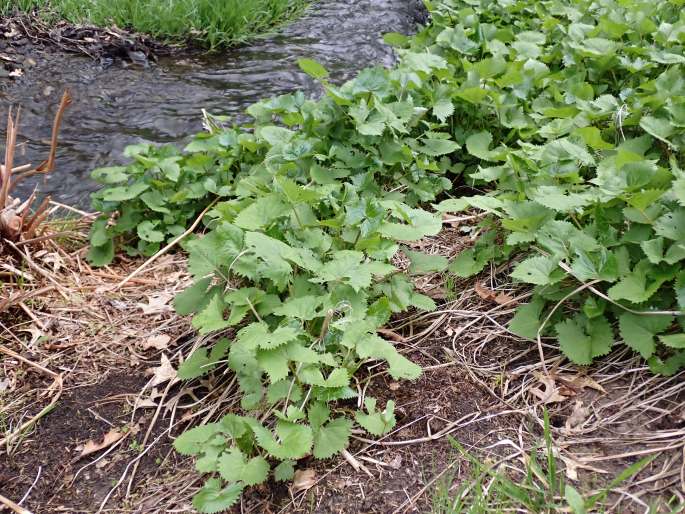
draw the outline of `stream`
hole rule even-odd
[[[18,155],[14,164],[38,163],[47,157],[53,116],[63,90],[69,88],[74,101],[66,112],[60,136],[56,170],[49,175],[21,184],[13,194],[24,199],[37,184],[40,192],[64,203],[88,208],[90,193],[99,186],[89,178],[94,168],[126,162],[121,152],[127,145],[139,142],[163,143],[182,142],[202,129],[201,108],[215,114],[230,115],[237,123],[244,119],[243,111],[248,105],[263,98],[300,89],[316,95],[319,87],[297,67],[297,58],[308,57],[321,62],[331,73],[332,81],[338,83],[350,78],[361,68],[375,64],[390,66],[394,61],[394,51],[382,42],[382,35],[387,32],[413,33],[424,12],[418,0],[319,0],[300,18],[273,35],[253,42],[249,45],[212,55],[178,55],[163,58],[147,67],[119,62],[108,66],[87,57],[57,52],[38,55],[33,66],[18,80],[0,85],[0,111],[4,117],[10,105],[22,105]],[[4,139],[4,120],[0,135]]]

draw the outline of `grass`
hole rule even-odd
[[[450,438],[451,444],[469,464],[471,468],[470,478],[466,480],[454,491],[452,487],[454,476],[448,476],[438,483],[432,498],[432,514],[495,514],[513,512],[524,512],[538,514],[569,512],[574,514],[599,513],[608,512],[603,504],[609,493],[620,484],[633,477],[650,464],[654,457],[647,457],[626,468],[605,486],[592,494],[583,495],[574,487],[566,483],[554,455],[548,415],[545,411],[544,449],[544,462],[540,462],[537,450],[524,458],[526,468],[512,473],[504,472],[498,465],[484,462],[469,453],[456,441]],[[654,505],[650,508],[649,513],[664,512],[663,507]],[[682,512],[683,504],[669,510],[671,514]]]
[[[147,34],[165,42],[196,41],[211,49],[239,44],[267,32],[297,16],[309,4],[308,0],[108,0],[0,0],[0,13],[7,14],[14,11],[27,12],[36,9],[47,19],[64,19],[72,23],[86,23],[104,27],[113,25],[130,30]]]

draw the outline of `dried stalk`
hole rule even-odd
[[[14,160],[20,116],[19,108],[14,116],[11,108],[8,114],[6,143],[4,165],[0,166],[0,236],[12,241],[18,241],[24,236],[29,239],[34,238],[38,227],[46,218],[50,200],[47,196],[30,217],[31,207],[36,198],[35,190],[24,203],[9,196],[12,191],[21,181],[35,174],[46,174],[54,170],[59,131],[65,109],[71,104],[71,96],[66,90],[60,102],[53,124],[49,157],[34,169],[29,165],[14,167]]]

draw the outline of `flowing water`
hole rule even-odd
[[[41,161],[47,154],[53,114],[63,90],[69,87],[74,100],[64,117],[55,172],[37,181],[40,191],[68,204],[87,206],[89,193],[98,187],[89,177],[91,169],[123,162],[122,151],[126,145],[143,141],[155,143],[181,142],[202,129],[201,108],[215,114],[230,115],[239,122],[245,107],[259,99],[300,89],[316,95],[317,87],[297,66],[297,58],[307,57],[319,61],[330,70],[334,83],[346,80],[363,67],[374,64],[391,65],[394,59],[393,50],[383,43],[382,34],[393,31],[408,34],[415,30],[422,13],[418,0],[318,0],[303,17],[273,35],[246,46],[211,56],[177,56],[160,59],[158,63],[146,67],[117,63],[108,66],[85,57],[55,53],[47,54],[16,83],[0,88],[0,105],[4,113],[11,104],[23,107],[20,132],[21,150],[16,164]],[[16,192],[23,198],[36,184],[28,181]]]

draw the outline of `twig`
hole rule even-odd
[[[41,475],[42,470],[42,466],[39,465],[38,469],[37,474],[33,482],[27,491],[22,498],[18,503],[18,505],[20,505],[25,501],[27,500],[31,492],[37,483]]]
[[[8,499],[0,494],[0,503],[1,503],[13,511],[18,514],[32,514],[32,512],[24,508]]]

